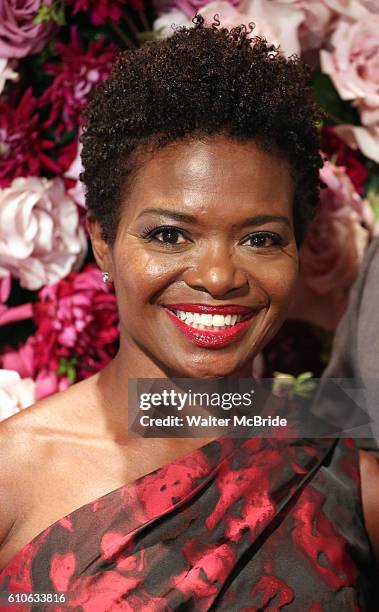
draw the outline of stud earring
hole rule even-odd
[[[102,275],[102,279],[104,283],[109,282],[110,282],[111,278],[110,280],[110,274],[107,272],[103,272]]]

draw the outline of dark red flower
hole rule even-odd
[[[41,135],[43,129],[38,112],[38,100],[32,95],[32,91],[29,87],[23,95],[16,108],[0,99],[0,187],[6,187],[17,177],[39,176],[47,170],[56,174],[61,172],[60,166],[49,157],[48,152],[56,146],[52,141],[45,138]]]
[[[352,182],[357,192],[362,195],[364,191],[364,185],[368,177],[368,172],[365,166],[361,161],[363,158],[359,151],[356,151],[347,146],[334,132],[333,127],[325,127],[322,133],[321,140],[321,149],[336,166],[344,166],[348,175]]]
[[[99,25],[103,24],[108,20],[118,23],[120,20],[122,15],[125,10],[125,6],[129,5],[136,10],[143,10],[144,6],[144,0],[68,0],[72,7],[72,13],[74,15],[81,11],[89,13],[91,22],[95,25]]]
[[[45,123],[45,127],[55,126],[58,137],[65,131],[77,130],[81,123],[81,113],[86,104],[93,89],[96,85],[107,77],[111,69],[116,49],[114,45],[110,44],[104,39],[90,42],[87,49],[85,49],[78,35],[76,27],[71,29],[71,43],[65,44],[60,42],[56,44],[55,48],[60,57],[57,63],[47,63],[44,68],[48,74],[54,77],[53,82],[45,91],[41,99],[41,104],[49,106],[49,117]]]

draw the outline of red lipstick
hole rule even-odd
[[[221,348],[226,346],[237,340],[244,331],[249,325],[251,319],[256,312],[252,309],[244,306],[234,305],[214,306],[199,304],[168,304],[164,306],[165,311],[171,320],[183,333],[187,338],[198,346],[206,348]],[[201,314],[217,314],[230,315],[235,314],[245,316],[243,320],[230,326],[225,329],[215,330],[207,330],[197,329],[187,324],[178,317],[172,310],[180,310],[188,312],[197,312]]]

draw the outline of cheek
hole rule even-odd
[[[116,273],[114,277],[116,292],[123,294],[123,302],[133,307],[140,309],[144,304],[151,301],[169,284],[174,281],[180,271],[177,266],[177,258],[159,253],[147,253],[145,248],[141,246],[133,246],[135,247],[125,248],[118,258],[116,268]]]
[[[290,304],[293,298],[297,284],[298,272],[299,267],[297,253],[285,254],[278,260],[266,261],[261,263],[256,269],[252,279],[252,283],[256,282],[259,283],[270,302],[271,308],[279,309],[281,308],[286,309]]]

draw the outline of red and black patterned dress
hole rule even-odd
[[[4,610],[99,612],[122,610],[130,612],[181,611],[223,611],[257,612],[261,610],[301,612],[377,611],[372,594],[379,586],[373,583],[372,571],[374,563],[362,516],[357,448],[350,440],[315,440],[241,439],[226,435],[147,475],[79,508],[47,528],[19,551],[0,573],[0,592],[66,592],[68,601],[64,604],[3,606]]]

